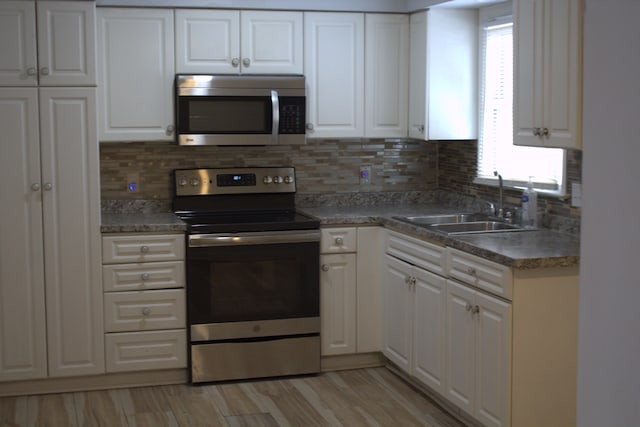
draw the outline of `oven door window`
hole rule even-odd
[[[297,243],[293,244],[255,245],[222,247],[190,248],[188,259],[188,280],[187,293],[190,323],[199,324],[240,321],[265,320],[319,316],[319,243]]]
[[[271,98],[262,96],[233,97],[229,96],[180,96],[178,100],[178,124],[181,134],[271,134],[273,125],[273,114]]]

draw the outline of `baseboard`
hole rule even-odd
[[[55,378],[36,380],[6,382],[0,383],[0,397],[55,393],[98,390],[121,388],[175,384],[186,384],[188,379],[188,373],[186,369],[171,369],[169,370],[162,370],[146,371],[77,377]]]
[[[385,365],[385,359],[381,352],[375,352],[371,353],[364,353],[330,356],[323,356],[321,360],[321,368],[322,372],[355,369],[378,367]]]

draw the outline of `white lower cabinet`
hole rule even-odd
[[[103,234],[103,270],[106,364],[107,372],[139,371],[157,369],[182,368],[187,366],[186,350],[186,312],[184,256],[184,234],[148,234]]]
[[[487,426],[502,426],[509,425],[510,413],[511,325],[511,304],[480,292],[451,280],[447,280],[446,291],[446,349],[447,365],[446,398],[463,410]]]
[[[323,356],[329,356],[376,352],[380,351],[380,324],[379,317],[381,296],[380,295],[380,237],[381,229],[377,227],[330,227],[322,229],[321,246],[320,298],[321,322],[321,350]]]

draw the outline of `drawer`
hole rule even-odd
[[[387,231],[386,238],[386,252],[387,254],[402,260],[410,264],[414,265],[443,276],[446,274],[446,266],[445,247],[434,244],[392,231]]]
[[[357,252],[357,232],[355,227],[347,227],[343,228],[321,228],[321,253],[334,253]]]
[[[113,292],[104,294],[104,308],[105,332],[137,331],[186,328],[186,312],[185,291],[181,289],[172,289],[170,290],[162,290],[131,292]]]
[[[177,261],[184,260],[185,252],[185,238],[183,234],[106,234],[102,238],[102,255],[104,264],[123,263],[130,263],[156,261]]]
[[[175,261],[173,262],[163,262],[120,264],[115,264],[102,266],[103,287],[106,292],[116,291],[128,291],[154,289],[177,288],[183,288],[185,281],[185,270],[183,261]]]
[[[106,357],[106,368],[107,372],[137,371],[176,368],[185,368],[187,364],[186,351],[187,353],[186,330],[168,330],[148,332],[112,333],[105,335]]]
[[[447,260],[448,276],[486,291],[497,296],[510,300],[512,299],[512,272],[510,268],[505,266],[465,252],[450,248],[447,248]]]

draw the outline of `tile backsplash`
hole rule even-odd
[[[423,141],[370,139],[322,140],[312,139],[302,146],[218,147],[220,146],[192,147],[180,146],[166,142],[116,143],[102,143],[100,149],[101,179],[101,195],[103,200],[124,199],[171,199],[171,171],[178,168],[225,167],[292,166],[296,168],[297,191],[307,193],[364,192],[429,190],[437,189],[437,144]],[[133,172],[140,176],[139,192],[127,192],[127,178]],[[371,165],[371,178],[369,184],[359,184],[360,165]]]

